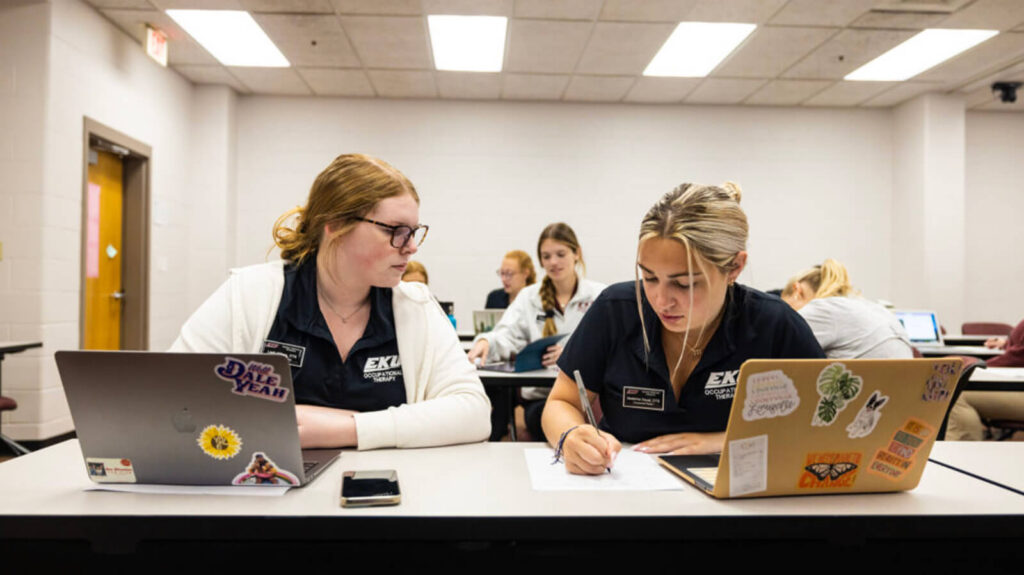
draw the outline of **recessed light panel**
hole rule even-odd
[[[219,61],[227,66],[264,67],[290,67],[289,62],[273,43],[248,12],[220,10],[166,10],[167,14]]]
[[[756,24],[725,23],[681,22],[643,72],[643,76],[692,77],[705,77],[754,31]]]
[[[450,71],[489,72],[498,72],[502,71],[507,23],[507,17],[483,16],[428,15],[428,24],[436,69]]]
[[[996,35],[999,31],[985,30],[934,29],[928,29],[921,32],[849,74],[843,79],[861,81],[903,81],[913,77],[983,42]]]

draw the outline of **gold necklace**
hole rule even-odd
[[[337,311],[328,300],[318,293],[318,298],[321,303],[326,304],[330,311],[336,315],[344,324],[363,308],[369,300],[369,296],[352,312],[347,317]]]

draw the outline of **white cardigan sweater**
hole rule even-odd
[[[359,450],[389,447],[424,447],[486,440],[490,432],[490,405],[474,367],[468,360],[450,323],[423,284],[402,282],[393,289],[393,308],[397,343],[406,390],[406,404],[379,411],[355,414]],[[259,353],[275,319],[284,286],[283,261],[277,261],[232,270],[229,278],[187,321],[170,350],[178,352],[237,353]]]

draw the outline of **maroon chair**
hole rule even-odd
[[[29,453],[29,450],[14,440],[0,433],[0,441],[7,445],[10,450],[16,455],[23,455]],[[0,413],[7,411],[14,411],[17,407],[17,402],[12,398],[0,395]]]
[[[1014,327],[1006,323],[994,322],[967,322],[962,324],[961,333],[964,335],[980,335],[1009,336]]]

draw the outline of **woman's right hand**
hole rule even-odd
[[[481,363],[486,363],[489,349],[489,342],[485,339],[481,339],[475,343],[467,354],[469,361],[475,364],[475,360],[479,358]]]
[[[566,468],[569,472],[574,474],[597,475],[602,474],[611,469],[615,459],[621,448],[621,443],[613,436],[606,432],[600,431],[590,425],[581,425],[574,429],[566,436],[563,446],[563,457]]]
[[[1001,350],[1005,348],[1007,342],[1007,338],[999,337],[991,338],[985,341],[984,345],[988,348]]]

